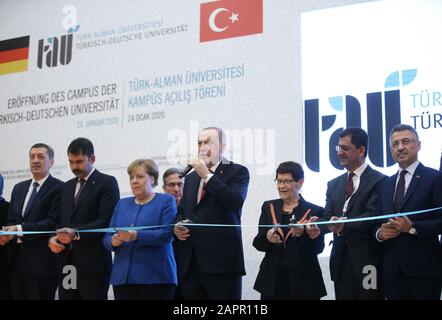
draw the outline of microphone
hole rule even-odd
[[[184,170],[183,170],[179,176],[179,178],[182,178],[188,174],[189,174],[189,173],[193,168],[192,166],[188,165],[187,166]]]

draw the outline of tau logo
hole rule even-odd
[[[395,89],[382,92],[371,92],[366,94],[366,116],[367,122],[366,126],[369,137],[368,156],[372,164],[379,167],[388,167],[394,164],[394,162],[389,151],[389,134],[392,128],[401,122],[401,118],[400,89]],[[321,133],[329,130],[335,124],[336,120],[337,114],[325,115],[320,114],[319,99],[312,99],[304,101],[305,145],[305,162],[309,169],[315,172],[320,172],[320,143]],[[362,111],[361,104],[358,99],[350,95],[331,97],[328,98],[330,106],[338,112],[344,112],[344,101],[345,103],[345,123],[346,127],[361,127]],[[417,69],[413,69],[393,72],[387,79],[385,83],[385,89],[390,88],[408,85],[415,79],[417,73]],[[330,163],[337,169],[343,169],[340,164],[339,159],[335,151],[335,146],[339,141],[338,135],[345,129],[341,127],[330,133],[328,145],[328,151]],[[386,154],[386,160],[383,159]]]
[[[44,45],[44,39],[39,40],[38,49],[38,59],[37,64],[40,69],[43,67],[43,59],[47,67],[54,67],[58,65],[58,62],[63,65],[69,64],[72,58],[72,41],[73,35],[71,32],[70,34],[61,36],[61,43],[57,37],[47,38],[48,45]],[[45,59],[43,58],[45,54]]]
[[[65,65],[69,64],[72,58],[73,33],[79,29],[79,25],[77,23],[77,12],[75,6],[69,5],[63,8],[62,12],[67,14],[64,18],[62,23],[64,28],[68,30],[68,34],[60,36],[60,39],[54,36],[47,39],[47,44],[46,46],[43,39],[39,40],[38,46],[37,65],[41,70],[44,64],[48,67],[56,67],[58,64]]]

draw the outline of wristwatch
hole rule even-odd
[[[415,227],[412,226],[409,230],[408,233],[411,235],[417,235],[417,231]]]

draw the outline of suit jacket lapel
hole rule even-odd
[[[39,192],[38,190],[36,201],[41,199],[49,190],[51,185],[54,178],[50,175],[49,175],[47,179],[40,188]]]
[[[347,174],[342,174],[339,178],[336,185],[336,190],[335,188],[334,192],[338,201],[337,202],[337,208],[339,212],[336,213],[342,216],[342,212],[346,199],[346,188]]]
[[[358,189],[351,197],[347,207],[347,212],[351,212],[351,209],[353,205],[362,192],[364,192],[364,191],[370,180],[372,169],[368,166],[362,174],[360,178]]]
[[[227,173],[230,167],[224,163],[230,163],[228,160],[224,159],[223,159],[218,166],[213,174],[213,175],[217,177],[221,180],[223,180],[223,176]],[[195,188],[195,189],[198,194],[199,184],[201,179],[200,178],[197,174],[197,185]],[[211,196],[207,193],[207,191],[203,199],[197,205],[201,204],[202,202],[206,200],[207,196]],[[195,202],[197,201],[197,193],[194,198],[196,199]]]
[[[384,189],[385,194],[381,196],[386,198],[384,202],[388,205],[386,209],[385,207],[387,213],[394,213],[394,195],[397,177],[397,172],[396,174],[387,179],[386,182],[387,186]]]
[[[20,220],[21,222],[23,218],[22,214],[25,200],[31,184],[32,182],[32,180],[28,180],[23,186],[23,187],[19,192],[17,196],[18,198],[19,207],[18,209],[19,217],[16,217],[22,219]]]
[[[66,192],[67,196],[65,200],[64,198],[63,201],[66,201],[66,208],[72,208],[72,210],[69,210],[70,215],[72,215],[74,211],[74,203],[75,191],[76,183],[77,179],[75,178],[67,182],[65,187],[67,191]]]
[[[26,215],[23,217],[24,219],[30,215],[32,214],[33,208],[35,208],[37,204],[44,196],[48,191],[52,182],[52,178],[53,179],[50,175],[48,177],[41,187],[37,193],[33,206],[30,211],[28,211]]]
[[[300,194],[299,206],[295,209],[295,217],[296,221],[300,221],[303,217],[309,208],[306,204],[306,202]],[[308,215],[311,216],[312,212]]]
[[[76,203],[74,205],[73,213],[81,206],[82,202],[86,200],[93,189],[96,181],[98,172],[96,168],[95,170],[87,180],[84,186],[82,191],[79,196]],[[74,188],[74,199],[75,197],[75,186],[76,188],[77,179],[75,179]]]
[[[195,172],[188,176],[186,180],[185,184],[189,184],[188,185],[190,196],[190,211],[188,212],[194,212],[195,209],[197,205],[198,190],[199,188],[200,178]]]
[[[278,224],[281,224],[282,219],[282,215],[283,203],[282,199],[278,199],[277,201],[272,204],[274,204],[275,216]],[[272,222],[273,224],[273,221]]]
[[[231,162],[224,158],[223,158],[216,170],[215,169],[214,175],[222,179],[222,178],[228,171],[230,167],[229,164],[231,164]]]

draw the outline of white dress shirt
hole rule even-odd
[[[79,190],[81,185],[80,182],[81,178],[80,180],[78,177],[76,184],[74,195],[74,197],[76,196]],[[84,178],[81,179],[86,180],[85,181],[85,185],[87,181],[92,174],[95,170],[95,168],[92,168],[91,172]]]
[[[25,211],[33,190],[34,186],[34,182],[36,182],[38,183],[37,192],[38,193],[42,186],[49,176],[48,174],[47,176],[39,180],[32,179],[31,183],[26,196],[25,199],[21,213],[23,217],[25,212]],[[23,231],[22,225],[16,225],[18,233]],[[17,234],[17,237],[21,237],[24,235],[22,234]]]
[[[352,178],[353,182],[354,189],[352,195],[346,200],[344,205],[343,210],[344,216],[347,211],[347,209],[349,202],[351,198],[357,191],[359,187],[360,182],[360,178],[361,176],[368,166],[368,165],[364,160],[364,163],[359,167],[355,170],[353,171],[354,175]],[[350,174],[350,172],[347,173],[347,177],[348,179],[348,174]]]
[[[395,192],[393,193],[393,197],[392,201],[394,201],[394,196],[396,192],[397,185],[400,178],[400,173],[404,170],[408,171],[407,172],[404,176],[405,182],[405,186],[404,195],[405,195],[407,191],[412,178],[417,168],[420,163],[417,159],[414,163],[407,167],[408,168],[402,169],[400,166],[398,171],[395,185]],[[376,232],[376,237],[377,241],[382,242],[384,241],[379,238],[379,234],[380,230],[379,228]]]
[[[404,176],[405,182],[405,186],[404,195],[405,195],[407,191],[412,178],[417,168],[420,163],[417,159],[414,163],[407,167],[408,168],[403,169],[399,167],[399,170],[397,174],[396,182],[395,187],[395,191],[393,195],[393,202],[394,200],[394,196],[396,192],[397,185],[399,181],[401,172],[404,170],[408,171],[407,172]]]
[[[215,172],[217,168],[221,162],[220,160],[217,164],[212,166],[209,170],[209,172],[206,178],[205,179],[201,179],[200,182],[197,197],[197,203],[199,203],[201,199],[201,196],[203,184],[205,181],[206,185],[212,177],[214,172]]]

